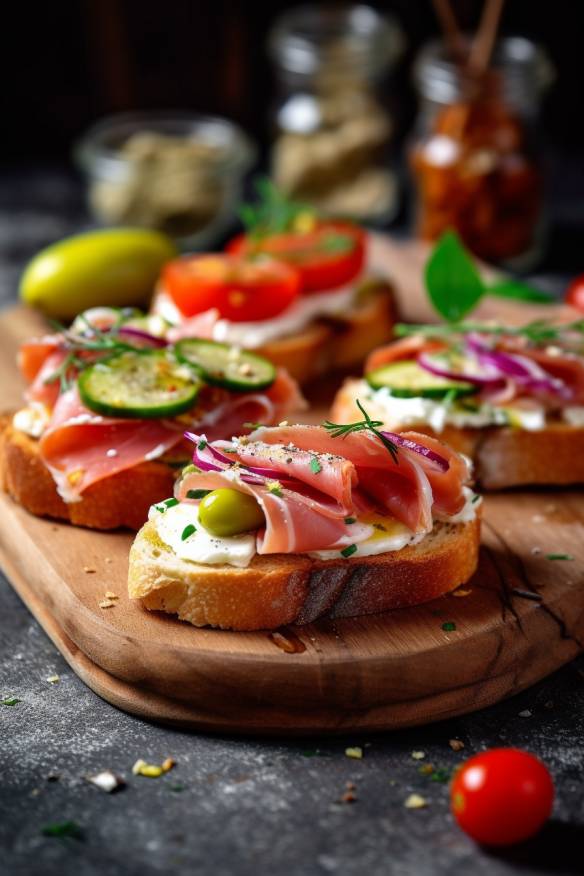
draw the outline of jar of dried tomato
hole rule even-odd
[[[415,64],[414,74],[421,101],[419,117],[409,154],[416,192],[416,229],[419,237],[432,241],[448,228],[455,228],[467,246],[481,259],[519,269],[532,265],[541,252],[545,225],[542,178],[537,139],[537,122],[543,93],[553,78],[551,64],[541,48],[523,38],[503,38],[497,45],[490,69],[482,77],[472,76],[448,58],[444,45],[439,42],[429,44],[421,52]]]

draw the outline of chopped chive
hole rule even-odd
[[[175,506],[179,504],[179,500],[175,498],[170,498],[168,499],[163,501],[162,503],[166,508],[170,508]]]
[[[354,517],[348,517],[344,519],[345,524],[353,524],[355,523],[357,519]]]
[[[196,530],[195,524],[188,524],[184,529],[181,535],[181,540],[184,541],[192,535]]]
[[[474,494],[472,500],[471,500],[473,504],[475,503],[481,498],[479,494]]]
[[[317,474],[322,471],[322,467],[319,461],[316,457],[313,457],[310,462],[310,469],[312,473]]]
[[[12,697],[7,697],[1,700],[0,699],[0,704],[6,706],[14,706],[21,702],[21,700],[15,697],[11,696]]]
[[[180,784],[169,785],[169,790],[173,792],[177,793],[181,792],[185,790],[185,786]]]
[[[576,558],[568,554],[555,553],[551,553],[544,556],[546,559],[554,561],[556,560],[567,561],[572,561]]]
[[[211,492],[211,490],[201,489],[192,489],[187,491],[186,497],[189,499],[199,499],[203,498]]]
[[[268,492],[280,498],[283,496],[281,485],[279,481],[270,481],[267,485]]]
[[[203,439],[198,442],[197,447],[198,450],[204,450],[207,446],[208,442]]]
[[[355,544],[351,544],[346,547],[340,551],[343,557],[347,558],[349,557],[357,551],[357,547]]]
[[[46,825],[42,829],[42,834],[47,837],[70,838],[81,839],[83,834],[80,826],[75,821],[65,821]]]
[[[449,621],[442,624],[442,630],[448,632],[455,631],[457,628],[455,622],[451,621]]]

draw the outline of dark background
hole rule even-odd
[[[265,49],[266,33],[278,13],[298,4],[273,0],[268,3],[219,0],[60,0],[56,2],[11,2],[2,6],[2,100],[5,104],[0,156],[12,162],[26,159],[69,158],[71,142],[93,121],[104,114],[131,109],[182,108],[227,115],[241,123],[255,138],[265,142],[267,131],[267,106],[275,84]],[[508,0],[503,14],[502,33],[525,35],[545,45],[557,70],[557,81],[546,102],[542,128],[551,143],[574,154],[583,147],[584,135],[581,113],[584,100],[584,77],[582,61],[582,3],[568,0]],[[410,125],[415,109],[409,73],[412,58],[420,44],[437,33],[437,24],[430,0],[389,0],[383,3],[373,1],[370,5],[394,14],[401,24],[409,43],[392,90],[400,112],[402,132]],[[476,27],[483,0],[452,0],[462,26],[470,30]]]

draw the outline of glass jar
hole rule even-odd
[[[130,225],[161,230],[173,237],[183,250],[206,248],[216,242],[233,223],[242,196],[243,178],[255,160],[255,147],[241,129],[229,120],[218,117],[169,111],[124,113],[103,119],[90,128],[75,148],[75,157],[87,180],[89,205],[95,219],[103,225]]]
[[[388,149],[393,127],[391,116],[382,99],[388,75],[402,51],[402,34],[394,20],[366,6],[331,7],[313,5],[297,7],[279,17],[269,36],[269,51],[276,70],[278,93],[274,111],[275,135],[271,158],[272,177],[277,186],[292,197],[309,202],[325,213],[381,222],[389,220],[397,209],[396,182],[388,162]]]
[[[448,228],[456,229],[467,246],[481,259],[515,268],[525,268],[536,260],[542,248],[544,227],[542,176],[537,145],[536,128],[542,95],[552,78],[551,65],[542,50],[525,38],[503,38],[497,45],[490,70],[479,80],[470,77],[448,59],[443,43],[433,42],[421,51],[414,68],[415,81],[421,98],[420,114],[409,152],[410,165],[416,191],[416,232],[424,240],[434,240]]]

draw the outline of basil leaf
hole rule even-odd
[[[436,311],[448,321],[453,322],[460,320],[474,308],[485,292],[485,287],[472,259],[463,246],[457,234],[453,231],[446,231],[438,241],[426,265],[425,272],[425,281],[429,297]]]
[[[550,293],[532,287],[527,284],[511,279],[505,279],[488,286],[486,290],[487,294],[499,297],[538,303],[552,303],[556,301],[555,296]]]

